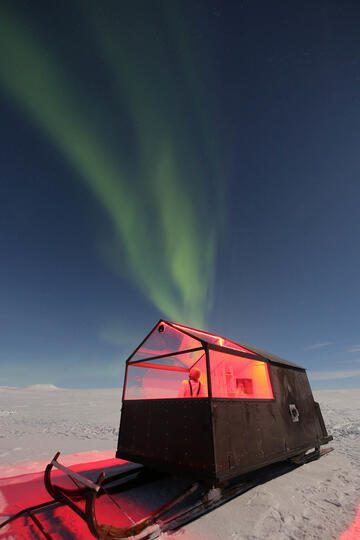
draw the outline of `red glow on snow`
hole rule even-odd
[[[10,516],[28,507],[52,500],[44,485],[44,468],[51,458],[45,463],[17,463],[16,468],[20,474],[7,478],[0,478],[0,517]],[[94,539],[86,523],[68,507],[50,507],[32,512],[54,540],[60,540],[66,537],[70,540],[89,540]],[[79,461],[76,465],[71,465],[71,469],[90,478],[94,481],[103,469],[107,475],[119,473],[128,462],[113,457],[94,462],[78,463],[83,459],[89,456],[89,452],[68,456],[64,456],[63,463],[74,463],[74,459]],[[30,518],[25,516],[14,521],[0,531],[0,539],[7,540],[15,540],[35,538],[43,538],[42,533],[35,527],[34,523]],[[55,470],[51,473],[54,484],[74,489],[74,485],[61,471]],[[103,455],[109,455],[111,452],[103,452]],[[11,471],[11,464],[8,469]],[[115,454],[114,449],[111,454]]]
[[[339,539],[340,540],[359,540],[360,538],[360,505],[359,505],[357,514],[354,520],[354,521],[350,527],[347,531],[343,532]]]
[[[166,501],[166,490],[159,490],[158,486],[150,492],[145,490],[138,493],[137,498],[126,492],[113,494],[111,499],[106,495],[99,497],[96,503],[96,516],[99,523],[111,524],[117,527],[126,527],[132,524],[128,516],[135,522],[142,519]],[[9,478],[0,478],[0,523],[7,516],[12,515],[28,507],[50,501],[51,497],[44,487],[44,470],[40,472],[33,472],[29,474],[22,474]],[[93,540],[93,536],[90,532],[85,521],[67,506],[55,505],[33,511],[33,513],[49,535],[55,540]],[[102,461],[72,465],[71,469],[94,481],[103,470],[106,474],[106,478],[135,466],[126,461],[115,458],[110,458]],[[45,537],[36,527],[30,517],[26,516],[14,521],[0,530],[0,540],[25,540]],[[53,470],[51,474],[52,484],[67,488],[74,489],[74,484],[65,474],[57,470]],[[27,470],[38,471],[38,463],[28,464],[17,463],[18,470]],[[83,499],[75,502],[80,509],[84,510],[84,504]],[[180,488],[175,486],[170,496],[176,495]],[[60,457],[60,462],[66,461],[66,455],[62,461]],[[119,507],[123,509],[125,513],[120,512]]]

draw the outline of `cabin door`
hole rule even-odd
[[[315,446],[318,436],[316,427],[315,408],[314,401],[309,383],[307,377],[306,372],[301,370],[280,367],[271,365],[272,380],[276,383],[276,398],[279,404],[279,410],[283,426],[283,430],[286,449],[290,451],[303,448],[309,445]]]

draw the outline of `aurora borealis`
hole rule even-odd
[[[360,257],[358,250],[360,188],[357,144],[360,122],[357,107],[359,91],[358,27],[360,8],[329,3],[326,7],[307,2],[299,10],[285,2],[223,3],[216,0],[189,2],[155,0],[127,2],[4,0],[0,5],[0,76],[1,252],[0,279],[1,295],[0,386],[44,382],[67,386],[117,386],[121,380],[123,361],[160,317],[264,348],[312,370],[317,384],[359,385],[357,310]]]
[[[98,123],[101,108],[94,98],[85,97],[87,112],[83,107],[82,100],[86,90],[81,80],[74,83],[58,55],[49,50],[49,45],[26,26],[26,21],[2,5],[0,21],[0,76],[3,88],[30,116],[34,126],[44,131],[56,148],[71,165],[101,206],[113,227],[114,249],[123,252],[122,263],[127,274],[162,313],[168,318],[181,321],[188,320],[201,327],[211,304],[216,237],[218,197],[209,195],[209,184],[201,167],[197,149],[191,148],[190,126],[185,119],[193,105],[174,93],[173,80],[163,76],[165,71],[174,71],[174,77],[179,76],[158,47],[154,49],[151,33],[155,29],[146,27],[150,35],[135,36],[135,44],[123,37],[119,38],[111,27],[111,13],[104,13],[100,32],[93,36],[114,87],[112,99],[116,101],[116,93],[122,94],[124,102],[113,135],[120,139],[126,127],[132,131],[130,143],[134,163],[130,167],[123,164],[126,152],[122,145],[117,146],[116,155],[106,142],[110,135]],[[212,224],[206,222],[206,208],[209,203],[212,208]],[[134,47],[143,41],[140,56]],[[208,160],[208,169],[212,166],[211,153]],[[144,55],[147,44],[151,49]],[[173,94],[177,99],[166,99]],[[148,72],[149,65],[155,69]]]

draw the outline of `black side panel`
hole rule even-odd
[[[117,457],[127,459],[166,470],[183,471],[202,476],[212,476],[214,471],[214,463],[210,406],[208,398],[201,399],[188,399],[132,400],[123,402],[119,435]]]
[[[278,407],[279,422],[283,433],[286,438],[287,449],[290,450],[309,445],[317,446],[323,437],[322,430],[319,421],[314,400],[308,379],[305,371],[270,365],[270,375],[272,379]],[[290,406],[294,406],[298,412],[298,421],[293,421],[290,410]]]
[[[270,374],[274,392],[275,400],[244,400],[212,399],[212,405],[216,470],[217,479],[229,478],[261,467],[270,463],[288,458],[320,445],[324,438],[324,432],[325,426],[321,426],[317,409],[305,371],[270,364]]]
[[[276,457],[286,452],[286,440],[278,422],[277,407],[275,401],[213,400],[213,407],[216,469],[218,478],[235,475],[261,467],[264,462],[276,461]]]

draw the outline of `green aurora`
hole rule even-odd
[[[153,37],[154,25],[144,25],[139,33],[127,31],[116,32],[109,13],[88,12],[89,31],[112,85],[109,91],[109,103],[99,103],[80,77],[75,82],[70,67],[45,38],[39,37],[35,26],[1,4],[0,9],[0,86],[10,99],[14,99],[28,115],[37,128],[42,130],[68,162],[98,202],[112,227],[112,258],[119,271],[126,274],[166,318],[203,327],[212,302],[218,224],[221,220],[223,193],[219,179],[220,169],[216,163],[213,138],[209,136],[211,122],[206,110],[211,104],[200,103],[195,63],[191,61],[186,35],[172,25],[174,49],[180,61],[174,67],[171,54]],[[111,106],[122,113],[114,120],[115,130],[107,132],[105,122]],[[183,77],[188,83],[188,96],[179,95],[179,82]],[[128,131],[131,146],[130,159],[127,146],[122,146]],[[194,145],[199,136],[203,145]],[[199,146],[206,157],[199,156]],[[94,24],[102,16],[102,24]]]

